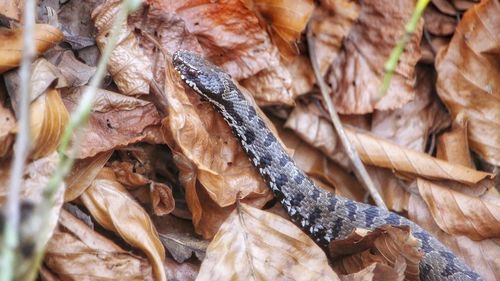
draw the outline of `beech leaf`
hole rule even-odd
[[[314,280],[340,280],[330,267],[324,253],[311,239],[292,223],[276,215],[256,209],[241,203],[238,208],[231,214],[221,227],[208,247],[205,259],[202,264],[197,280]]]

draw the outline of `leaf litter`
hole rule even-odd
[[[120,27],[121,34],[108,66],[108,75],[98,94],[82,137],[76,163],[66,181],[66,191],[51,210],[53,229],[40,275],[42,280],[120,279],[139,280],[418,280],[419,246],[408,229],[385,225],[371,232],[359,228],[343,241],[335,241],[327,254],[287,218],[225,123],[211,105],[183,86],[171,67],[170,57],[178,48],[196,51],[228,72],[262,115],[298,165],[322,188],[361,202],[372,202],[355,178],[318,93],[307,52],[304,33],[308,23],[315,39],[320,68],[350,139],[358,151],[389,208],[413,220],[440,239],[487,280],[494,280],[499,271],[500,199],[495,183],[499,162],[500,128],[499,79],[500,22],[498,1],[432,1],[406,47],[386,96],[376,97],[388,55],[401,34],[413,10],[414,1],[358,1],[263,0],[193,1],[149,0]],[[22,190],[23,200],[35,200],[45,185],[56,157],[55,151],[69,116],[93,73],[120,3],[116,0],[95,0],[78,7],[73,0],[66,3],[40,1],[39,21],[35,28],[35,49],[40,57],[33,65],[31,113],[32,117],[32,149]],[[16,132],[17,73],[22,53],[21,4],[0,2],[0,13],[10,24],[0,28],[0,176],[7,183]],[[46,9],[54,9],[60,17],[47,19]],[[1,191],[0,203],[5,202],[6,190]]]

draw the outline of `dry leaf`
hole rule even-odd
[[[133,246],[142,250],[148,258],[153,268],[154,275],[156,280],[167,280],[163,266],[163,262],[165,258],[165,251],[152,222],[147,214],[141,206],[133,200],[124,187],[116,181],[116,177],[110,168],[103,168],[94,181],[85,191],[80,197],[86,207],[97,221],[105,228],[118,234],[126,241]]]
[[[397,264],[393,267],[388,266],[382,263],[374,263],[357,272],[346,275],[341,275],[340,278],[343,281],[383,281],[387,280],[396,281],[404,281],[404,271],[406,264],[399,259]]]
[[[69,120],[69,114],[61,98],[60,92],[56,89],[50,89],[45,93],[30,104],[30,119],[31,135],[33,148],[31,156],[34,160],[45,156],[55,151],[63,134],[63,132]]]
[[[178,263],[182,263],[188,259],[194,254],[201,262],[204,259],[206,251],[208,245],[208,241],[202,240],[185,233],[178,234],[174,233],[170,233],[168,234],[160,234],[160,239],[168,251]]]
[[[467,135],[467,123],[461,124],[454,122],[451,131],[445,133],[439,136],[437,144],[437,148],[436,157],[450,162],[468,167],[474,168],[473,161],[470,154]]]
[[[355,22],[358,18],[360,10],[360,6],[357,1],[345,0],[337,1],[322,1],[322,5],[316,8],[315,14],[311,20],[310,27],[315,39],[316,59],[319,65],[320,73],[324,75],[338,54],[342,45],[343,40],[348,33]]]
[[[233,206],[237,198],[247,198],[255,205],[260,207],[272,197],[270,191],[261,177],[252,165],[228,126],[219,113],[214,110],[211,104],[200,101],[198,95],[189,90],[185,92],[179,84],[174,84],[179,78],[170,76],[173,78],[165,80],[168,86],[166,93],[170,107],[168,117],[162,121],[165,139],[174,154],[174,160],[180,171],[180,180],[186,190],[186,199],[193,216],[193,222],[197,231],[206,238],[212,237],[225,217],[218,217],[218,223],[208,223],[202,222],[202,218],[216,218],[209,213],[216,213],[228,215],[232,207],[222,211],[220,207]],[[196,181],[197,179],[211,199],[210,203],[206,201],[200,201]],[[206,204],[216,205],[212,208],[201,208]]]
[[[270,33],[273,39],[273,43],[279,48],[282,56],[288,60],[293,58],[297,53],[297,49],[293,46],[296,41],[299,40],[302,32],[305,28],[314,9],[314,2],[311,0],[281,0],[277,1],[273,0],[255,0],[253,3],[261,16],[262,16],[269,26]]]
[[[23,11],[24,7],[24,1],[20,0],[0,0],[0,15],[11,19],[17,21],[21,21]]]
[[[331,269],[324,253],[311,239],[292,223],[278,216],[241,204],[224,223],[208,247],[206,256],[201,266],[197,280],[321,280],[339,280],[338,276]]]
[[[419,192],[429,208],[435,221],[443,231],[453,235],[465,235],[474,240],[480,240],[490,238],[500,238],[500,197],[495,197],[494,199],[486,200],[480,198],[469,196],[425,180],[418,178],[417,181]]]
[[[23,41],[22,36],[23,32],[22,29],[8,29],[0,27],[0,42],[3,42],[0,46],[0,74],[19,65],[22,57],[22,47]],[[37,54],[41,54],[58,43],[64,37],[61,31],[55,27],[45,24],[36,24],[34,27],[34,47]]]
[[[57,66],[60,71],[62,75],[65,79],[68,87],[77,87],[86,85],[89,81],[91,77],[95,74],[96,68],[83,63],[77,59],[72,51],[68,50],[62,50],[50,54],[52,55],[48,60],[56,66]]]
[[[109,71],[113,78],[113,80],[122,94],[131,95],[149,94],[149,84],[152,78],[152,65],[148,58],[140,47],[139,42],[135,36],[131,27],[125,23],[120,26],[120,35],[107,65]],[[96,43],[102,52],[108,41],[108,37],[111,32],[111,28],[117,14],[121,7],[121,1],[117,0],[107,0],[92,12],[92,18],[98,31],[96,38]]]
[[[378,190],[384,202],[389,209],[396,212],[403,212],[407,210],[410,193],[401,185],[405,184],[391,171],[387,169],[371,166],[366,166],[367,170],[371,178]]]
[[[436,59],[436,69],[438,73],[437,90],[441,99],[448,108],[454,119],[459,117],[468,121],[468,135],[470,147],[489,163],[500,166],[500,78],[500,66],[497,59],[500,54],[500,16],[500,6],[497,1],[484,1],[469,10],[460,22],[448,47],[440,51]]]
[[[362,1],[360,14],[357,22],[344,40],[342,49],[332,64],[328,80],[332,88],[332,97],[338,112],[346,114],[360,114],[372,112],[374,109],[383,110],[398,108],[414,98],[415,66],[420,57],[420,43],[423,21],[419,23],[415,33],[410,39],[396,69],[389,88],[385,96],[378,100],[379,90],[384,72],[384,65],[392,49],[404,32],[403,26],[408,22],[413,11],[415,2],[409,0],[396,2],[388,0],[380,1],[376,0]]]
[[[82,194],[85,190],[93,181],[112,155],[114,151],[110,150],[112,151],[102,152],[92,157],[87,158],[79,160],[76,160],[70,173],[65,179],[65,182],[67,186],[64,198],[65,202],[73,201]]]
[[[337,240],[330,242],[330,256],[333,257],[345,256],[346,257],[336,259],[335,266],[336,273],[349,274],[357,272],[363,269],[373,263],[379,263],[387,265],[392,269],[389,274],[394,277],[388,280],[419,280],[419,264],[424,254],[419,251],[420,247],[420,243],[416,238],[412,236],[409,227],[396,227],[388,225],[384,225],[368,233],[362,229],[357,230],[347,238],[343,240]]]
[[[455,30],[457,24],[457,20],[456,16],[450,16],[442,13],[438,10],[433,5],[429,5],[424,12],[423,17],[425,21],[424,27],[430,34],[441,36],[445,36],[452,35]]]
[[[14,141],[14,134],[17,129],[16,120],[11,110],[4,106],[3,102],[0,101],[0,160],[4,157],[11,151],[11,147]]]
[[[432,68],[423,66],[417,68],[417,82],[415,90],[416,96],[414,100],[395,110],[382,111],[376,110],[372,117],[371,132],[383,138],[394,142],[406,148],[412,149],[417,151],[424,152],[426,144],[430,134],[448,126],[450,122],[449,117],[443,110],[433,94],[434,84],[435,81]]]
[[[475,170],[467,167],[452,164],[420,152],[404,148],[386,140],[351,128],[344,128],[349,139],[359,154],[361,159],[365,164],[372,165],[409,173],[433,179],[447,179],[470,185],[477,183],[486,178],[493,178],[493,174]],[[325,152],[330,158],[334,160],[339,158],[338,154],[343,152],[334,147],[325,150],[325,144],[331,144],[336,136],[332,125],[318,113],[305,107],[296,107],[289,117],[285,126],[292,129],[305,141]]]
[[[101,89],[98,89],[88,124],[83,130],[78,153],[75,158],[84,158],[91,157],[101,152],[110,150],[133,143],[142,141],[148,138],[148,130],[153,128],[160,123],[160,117],[156,108],[152,103],[139,99],[122,95]],[[70,111],[74,110],[85,88],[84,86],[79,88],[73,88],[65,95],[63,99],[66,106]]]
[[[298,55],[300,56],[296,56],[285,65],[293,78],[292,89],[295,96],[303,95],[311,91],[315,83],[315,79],[312,67],[309,60],[306,56]]]
[[[500,270],[500,248],[498,239],[487,239],[480,241],[474,241],[466,236],[456,235],[450,235],[441,230],[435,222],[424,201],[417,195],[411,194],[409,202],[408,214],[412,221],[417,223],[431,233],[465,261],[468,265],[482,276],[486,281],[497,281],[496,276]]]
[[[49,242],[44,260],[44,264],[56,275],[64,280],[114,280],[118,279],[123,280],[153,280],[151,267],[145,259],[134,255],[129,252],[124,250],[110,240],[88,228],[85,224],[63,209],[59,221],[60,225]]]

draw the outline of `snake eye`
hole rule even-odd
[[[188,68],[187,69],[187,73],[192,76],[197,76],[199,72],[200,71],[198,71],[195,69],[190,67]]]

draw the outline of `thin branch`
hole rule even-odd
[[[393,76],[400,57],[403,52],[406,45],[414,33],[421,17],[430,0],[418,0],[410,20],[405,27],[405,32],[397,44],[393,49],[389,58],[384,67],[385,74],[384,75],[382,85],[379,91],[377,99],[379,99],[385,95],[390,85],[390,82]]]
[[[14,159],[12,165],[5,213],[6,219],[3,234],[3,238],[0,256],[0,280],[5,281],[13,279],[16,254],[19,243],[20,198],[19,192],[23,182],[23,174],[26,161],[30,148],[31,141],[30,134],[30,118],[29,109],[31,89],[30,90],[31,68],[31,64],[35,55],[34,42],[35,4],[35,0],[26,0],[24,14],[23,49],[23,53],[19,75],[20,75],[20,80],[18,110],[18,131],[14,151]]]
[[[350,142],[345,132],[337,112],[329,95],[329,90],[323,79],[323,78],[320,72],[315,50],[315,43],[312,34],[312,30],[310,26],[307,27],[307,39],[310,58],[316,80],[318,84],[324,100],[327,106],[331,120],[344,149],[352,164],[354,172],[357,178],[363,185],[367,191],[368,191],[378,207],[386,209],[387,208],[379,193],[360,159],[358,154],[354,147]]]

